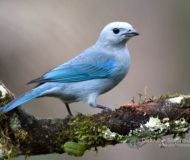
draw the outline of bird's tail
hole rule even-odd
[[[43,88],[39,87],[38,87],[36,88],[35,88],[21,96],[15,99],[2,107],[0,107],[0,112],[7,112],[26,102],[38,97],[41,96],[42,92],[43,94]]]

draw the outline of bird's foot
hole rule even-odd
[[[104,110],[101,112],[109,111],[107,112],[112,111],[113,111],[110,107],[97,104],[97,106],[95,107],[100,108]]]
[[[68,118],[72,118],[74,116],[72,114],[68,114],[67,117]]]

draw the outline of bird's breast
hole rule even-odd
[[[111,76],[116,83],[119,83],[125,76],[128,72],[130,67],[130,57],[128,49],[124,50],[123,52],[119,52],[117,56],[116,57],[114,69]]]

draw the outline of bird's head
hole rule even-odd
[[[125,44],[131,37],[139,35],[139,34],[129,23],[123,22],[112,22],[105,26],[104,28],[101,32],[99,37],[98,42],[102,43],[106,45],[125,45]]]

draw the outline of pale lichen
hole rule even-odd
[[[161,120],[157,117],[156,118],[152,117],[150,117],[149,121],[147,123],[143,124],[138,128],[134,130],[132,130],[126,135],[121,135],[114,132],[112,132],[108,129],[104,131],[103,132],[103,137],[107,140],[114,140],[120,143],[128,142],[129,139],[131,141],[134,137],[137,141],[137,138],[144,139],[151,139],[159,138],[163,135],[169,130],[170,126],[169,122],[169,118],[167,117]]]
[[[6,96],[7,92],[5,88],[1,85],[0,86],[0,98],[4,98]]]
[[[14,114],[10,117],[9,121],[10,125],[10,128],[14,131],[16,131],[20,129],[21,127],[20,121],[17,114],[16,113],[12,113]]]
[[[167,118],[163,121],[161,121],[158,117],[154,118],[155,117],[150,117],[148,122],[144,124],[141,124],[140,128],[134,129],[136,130],[131,130],[129,134],[134,136],[138,138],[142,138],[146,139],[147,138],[158,138],[165,134],[169,128],[169,124]]]
[[[5,147],[0,143],[0,158],[6,156],[7,152],[7,148]],[[1,138],[0,141],[1,142],[4,140]]]
[[[4,106],[6,104],[11,101],[13,97],[9,95],[9,93],[4,86],[3,84],[2,86],[0,82],[0,107]]]
[[[190,105],[190,95],[182,95],[174,98],[170,98],[167,100],[168,102],[173,104],[177,104],[181,107],[189,107]]]
[[[110,131],[109,127],[108,129],[107,127],[103,132],[102,130],[102,135],[105,140],[109,141],[113,141],[114,140],[118,142],[118,143],[122,143],[126,142],[129,138],[129,136],[128,135],[124,136],[114,132]]]
[[[190,126],[188,122],[185,122],[187,121],[183,118],[182,118],[179,120],[174,121],[174,125],[172,129],[174,131],[181,132],[185,132],[189,130]]]
[[[181,135],[189,130],[190,126],[187,121],[183,118],[182,118],[179,120],[171,120],[167,117],[160,119],[157,117],[150,117],[148,121],[144,124],[140,124],[142,125],[138,128],[134,130],[131,130],[128,135],[123,136],[118,134],[114,132],[112,132],[108,129],[103,132],[104,133],[103,136],[106,140],[116,140],[118,143],[129,142],[130,145],[134,143],[140,142],[137,147],[142,146],[142,144],[144,144],[142,140],[148,140],[148,139],[152,141],[159,139],[163,136],[169,131],[173,131],[177,133],[174,138],[174,144],[176,139],[177,140],[184,138]]]

